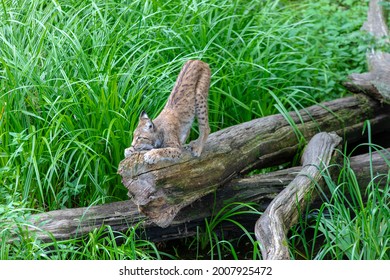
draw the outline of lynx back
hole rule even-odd
[[[208,108],[207,101],[210,83],[210,69],[206,63],[198,60],[192,61],[190,60],[183,66],[172,91],[164,108],[156,119],[151,120],[145,112],[141,113],[138,125],[134,132],[132,146],[125,150],[125,158],[137,151],[149,150],[144,155],[145,163],[152,164],[160,160],[175,160],[181,156],[183,146],[188,137],[195,118],[197,118],[199,127],[199,136],[197,140],[191,142],[189,146],[193,155],[197,157],[201,155],[204,146],[210,131],[208,119]]]

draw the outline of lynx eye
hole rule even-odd
[[[149,138],[147,137],[138,136],[137,138],[136,136],[136,141],[140,141],[141,140],[145,141],[149,141]]]

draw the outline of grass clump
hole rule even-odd
[[[390,230],[389,226],[390,212],[390,173],[375,174],[371,166],[371,176],[367,186],[358,181],[356,173],[351,167],[349,156],[344,154],[344,161],[337,181],[324,174],[324,178],[331,194],[329,199],[325,197],[325,201],[320,208],[306,213],[305,217],[301,218],[297,226],[292,229],[292,235],[290,240],[292,257],[300,259],[327,259],[340,260],[344,259],[355,260],[390,260]],[[385,160],[389,158],[388,151],[373,144],[367,144],[370,151],[375,150],[379,151]],[[390,162],[386,163],[390,166]]]
[[[261,259],[258,242],[257,242],[253,232],[248,230],[246,226],[238,220],[241,218],[255,215],[257,217],[262,214],[256,209],[256,204],[236,203],[231,203],[224,207],[209,219],[205,219],[205,230],[202,232],[198,232],[197,236],[190,245],[189,250],[196,244],[196,258],[201,259],[205,258],[222,260],[225,259]],[[226,224],[230,224],[232,228],[232,231],[242,231],[242,235],[233,239],[228,239],[225,235],[224,231],[219,229],[224,225],[226,226]]]
[[[3,219],[0,223],[1,230],[0,235],[0,259],[5,260],[142,260],[169,259],[173,256],[159,251],[154,243],[143,239],[140,235],[140,231],[136,227],[131,227],[124,233],[115,231],[109,226],[103,226],[92,231],[87,235],[82,237],[62,241],[58,241],[53,238],[53,242],[43,242],[35,237],[34,234],[27,230],[27,224],[20,216],[16,219],[11,219],[8,215],[8,220]]]
[[[371,260],[386,260],[390,259],[390,229],[389,225],[390,215],[390,171],[383,174],[376,174],[373,169],[372,163],[370,160],[370,180],[367,186],[362,186],[357,180],[357,176],[350,166],[349,158],[345,157],[344,166],[339,176],[338,184],[329,182],[328,185],[332,195],[331,199],[323,205],[321,219],[319,225],[319,230],[324,236],[326,244],[318,253],[318,257],[331,257],[332,259]],[[368,146],[370,159],[374,150],[378,151],[386,161],[388,166],[390,166],[389,157],[389,152],[381,147],[371,143],[371,134],[370,127],[368,124],[369,142],[363,146]]]

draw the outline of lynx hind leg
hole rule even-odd
[[[210,70],[207,65],[203,69],[196,87],[195,91],[195,114],[198,121],[199,131],[199,135],[198,139],[190,143],[193,155],[198,157],[201,155],[204,145],[207,140],[210,130],[208,116],[208,102],[207,102],[210,83]]]
[[[154,149],[149,151],[144,154],[144,161],[148,164],[154,164],[158,162],[159,161],[169,160],[170,161],[175,161],[180,158],[182,152],[180,148],[177,148],[168,147],[164,148]]]

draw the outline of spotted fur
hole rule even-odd
[[[137,151],[148,150],[144,155],[145,162],[152,164],[160,160],[175,160],[180,157],[183,145],[186,141],[195,118],[197,118],[199,127],[199,138],[189,144],[193,155],[197,157],[201,155],[204,145],[210,132],[208,117],[208,106],[207,101],[211,75],[209,66],[203,62],[198,60],[190,61],[183,66],[172,91],[164,108],[156,119],[151,120],[145,112],[141,113],[138,125],[134,132],[132,146],[125,150],[125,158]]]

